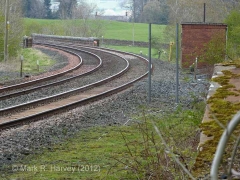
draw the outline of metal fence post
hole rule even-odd
[[[197,80],[197,72],[198,66],[197,68],[198,64],[198,57],[196,57],[194,67],[194,79]]]
[[[178,28],[179,30],[179,25],[177,22],[176,27],[176,103],[179,103],[179,62],[178,58],[179,54],[178,55],[179,51],[178,53],[179,45],[179,35]]]
[[[151,69],[152,65],[151,60],[151,22],[149,25],[149,55],[148,70],[149,68],[148,77],[148,86],[149,84],[148,91],[148,103],[151,103]]]

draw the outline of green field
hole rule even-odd
[[[137,41],[141,41],[148,42],[149,36],[149,26],[148,24],[140,23],[130,23],[122,22],[110,21],[106,27],[106,31],[104,35],[105,38],[110,39],[130,40],[130,42],[133,38],[133,33],[134,35],[134,40]],[[166,25],[152,25],[152,36],[156,36],[161,38],[162,42],[163,40],[163,33],[165,26]]]
[[[133,41],[138,41],[149,42],[149,24],[139,23],[123,22],[100,20],[88,20],[87,23],[91,31],[97,28],[97,24],[101,24],[102,30],[98,37],[100,40],[100,45],[103,39],[112,39]],[[83,20],[53,20],[37,19],[33,19],[25,18],[24,20],[25,34],[29,36],[33,33],[47,34],[62,35],[70,35],[70,29],[77,29],[81,32],[81,27],[85,25]],[[139,55],[142,50],[143,55],[147,56],[148,52],[148,48],[143,48],[134,46],[114,46],[107,44],[103,44],[110,48],[111,48],[123,51],[131,52]],[[160,25],[152,24],[152,38],[156,38],[162,43],[169,43],[164,36],[166,25]],[[153,48],[152,51],[152,58],[158,58],[158,51]],[[160,59],[168,59],[168,54],[162,54]],[[164,50],[167,52],[169,50]]]
[[[102,36],[106,39],[132,40],[133,38],[133,28],[134,30],[134,40],[137,41],[141,41],[148,42],[149,37],[148,39],[149,26],[148,24],[140,23],[136,23],[122,22],[112,21],[98,20],[98,22],[95,20],[89,20],[87,25],[93,29],[98,27],[94,27],[94,23],[102,24],[103,32],[97,37],[102,38]],[[53,20],[37,19],[33,19],[25,18],[24,20],[25,34],[29,36],[32,33],[54,34],[59,35],[66,35],[67,31],[66,28],[76,27],[81,26],[82,23],[83,25],[83,20]],[[152,25],[152,36],[157,37],[159,37],[162,42],[163,40],[163,33],[166,26],[164,25]]]

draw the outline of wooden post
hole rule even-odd
[[[172,47],[174,43],[172,42],[170,42],[170,46],[169,55],[169,63],[171,61],[172,57]]]
[[[22,77],[23,71],[23,62],[24,58],[21,54],[20,59],[21,64],[20,67],[20,77]]]

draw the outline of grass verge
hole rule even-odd
[[[57,61],[53,59],[49,56],[43,53],[40,50],[29,48],[25,49],[23,49],[18,53],[18,57],[9,59],[9,61],[5,62],[0,62],[0,83],[4,83],[8,81],[19,79],[21,78],[20,76],[21,66],[20,55],[23,55],[24,60],[23,61],[23,74],[30,74],[32,75],[41,73],[47,70],[48,68],[53,66],[56,62]],[[39,69],[37,63],[37,59],[39,63]]]
[[[27,48],[22,50],[22,54],[24,58],[23,65],[23,72],[25,73],[29,73],[33,74],[45,71],[45,69],[47,66],[51,66],[55,64],[57,62],[47,55],[36,49],[31,48]],[[39,67],[38,69],[38,65],[39,63]]]
[[[75,137],[55,146],[46,148],[40,153],[36,155],[29,155],[24,159],[10,167],[6,167],[2,177],[6,179],[13,179],[15,178],[27,180],[61,180],[66,179],[71,180],[84,179],[88,180],[93,179],[144,179],[154,175],[165,178],[178,179],[185,177],[181,170],[172,160],[168,152],[166,152],[150,121],[153,120],[161,131],[172,149],[174,153],[178,154],[184,164],[190,169],[195,159],[196,151],[198,128],[202,118],[204,108],[204,104],[200,104],[191,110],[185,110],[180,108],[175,112],[167,115],[159,114],[152,116],[145,113],[146,109],[141,110],[142,114],[133,118],[138,122],[128,126],[104,127],[95,127],[83,130]],[[153,174],[154,170],[158,170],[157,174]]]

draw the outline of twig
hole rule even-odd
[[[115,163],[115,164],[111,166],[109,170],[108,169],[107,174],[108,176],[112,168],[118,164],[118,162]]]
[[[171,156],[177,164],[181,165],[180,166],[191,179],[195,180],[195,179],[185,166],[183,165],[175,155],[176,154],[172,153],[170,149],[164,139],[160,131],[157,127],[155,123],[154,123],[152,119],[151,121],[154,126],[155,131],[156,131],[160,138],[166,149],[172,156]]]
[[[131,162],[130,164],[125,163],[125,162],[113,157],[113,159],[114,159],[121,164],[125,165],[125,167],[129,167],[129,169],[131,169],[135,171],[135,172],[139,170],[133,166],[130,166]]]
[[[131,157],[133,157],[133,155],[130,149],[130,147],[129,147],[126,139],[122,132],[120,131],[121,134],[125,142],[129,153],[130,153]]]
[[[133,157],[136,163],[140,165],[142,164],[138,161],[138,160],[134,158],[136,156],[133,156],[133,155],[127,141],[125,137],[121,131],[120,132],[125,142],[129,153],[130,153],[131,157]]]

